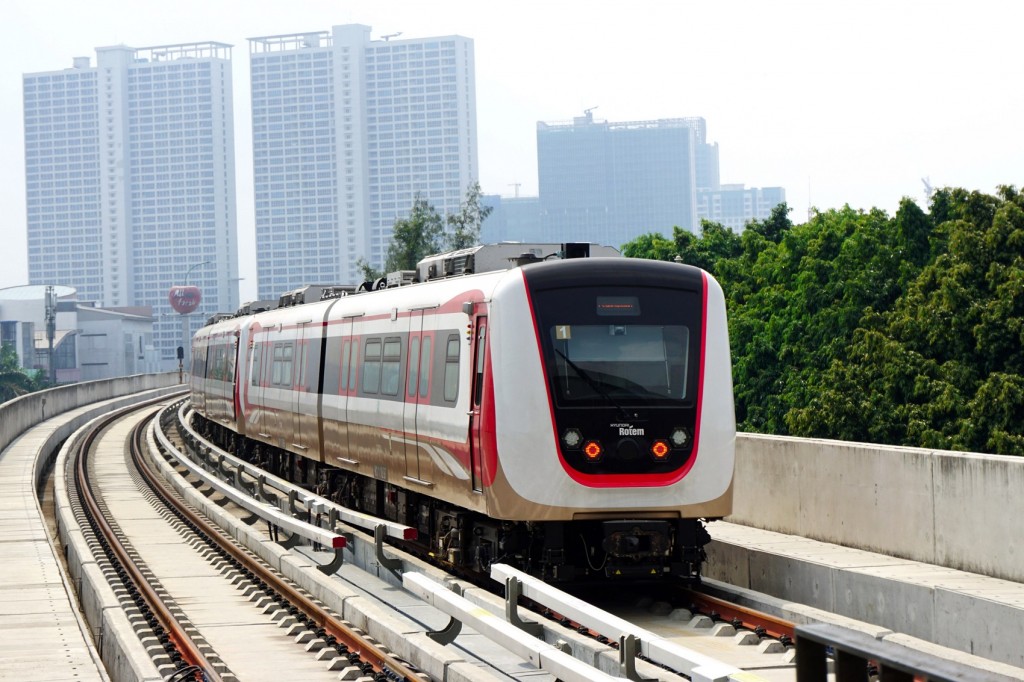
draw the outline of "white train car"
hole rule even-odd
[[[201,378],[193,382],[193,403],[212,433],[252,457],[319,488],[345,504],[417,527],[433,553],[456,565],[484,571],[492,561],[512,562],[551,580],[601,576],[698,575],[707,535],[702,522],[730,513],[735,429],[727,323],[723,292],[710,274],[689,266],[614,257],[545,260],[488,272],[464,274],[487,259],[458,252],[423,263],[420,283],[402,284],[362,293],[235,318],[235,327],[222,322],[197,333],[195,348],[231,348],[224,338],[238,334],[233,421],[224,414],[224,384]]]

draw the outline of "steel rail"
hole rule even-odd
[[[75,470],[80,499],[88,510],[96,532],[102,535],[138,592],[167,633],[170,640],[188,665],[199,667],[204,678],[210,682],[221,682],[221,677],[180,625],[140,570],[108,521],[93,492],[88,467],[88,457],[100,432],[114,422],[128,414],[148,407],[167,399],[160,398],[115,411],[98,422],[84,437],[78,449]],[[153,415],[148,415],[147,421],[152,420]]]
[[[698,612],[731,624],[737,627],[742,627],[781,641],[785,644],[793,644],[795,626],[792,622],[691,589],[683,588],[680,592]]]
[[[180,506],[166,494],[163,484],[154,486],[154,490],[171,505],[178,510],[236,560],[244,565],[272,588],[287,599],[313,623],[371,664],[376,672],[390,671],[408,682],[418,682],[422,679],[414,672],[366,640],[352,629],[334,617],[311,599],[300,592],[274,572],[268,570],[262,563],[255,561],[235,543],[227,539],[213,527],[206,518],[194,512],[186,506]],[[147,465],[139,467],[148,481],[158,481],[158,474]],[[162,427],[158,418],[151,427],[155,430]],[[172,406],[165,410],[174,410]]]

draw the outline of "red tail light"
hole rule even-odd
[[[656,440],[652,445],[650,449],[651,454],[654,459],[660,461],[668,457],[670,450],[668,443],[663,440]]]
[[[591,440],[584,445],[583,452],[588,462],[599,462],[603,454],[603,449],[599,442]]]

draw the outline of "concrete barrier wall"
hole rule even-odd
[[[79,383],[31,393],[7,402],[0,404],[0,451],[6,449],[13,440],[30,428],[50,417],[87,404],[153,389],[169,387],[178,383],[178,372],[170,372],[159,374],[148,374]]]
[[[740,433],[737,437],[734,511],[728,521],[1024,583],[1024,562],[1019,541],[1024,515],[1024,458]]]
[[[1018,541],[1024,509],[1024,458],[740,433],[737,437],[733,522],[1001,578],[1024,583],[1024,563]],[[177,384],[177,372],[73,384],[30,394],[0,405],[0,450],[6,448],[14,438],[46,418],[90,403]]]

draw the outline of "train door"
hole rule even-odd
[[[474,336],[472,364],[471,399],[469,432],[470,450],[470,468],[472,480],[473,490],[482,492],[480,464],[482,456],[481,428],[482,424],[484,383],[486,363],[486,345],[488,325],[487,316],[481,315],[476,317],[474,326],[475,332]]]
[[[226,379],[229,383],[229,395],[228,399],[230,404],[229,410],[231,423],[237,423],[237,419],[239,412],[239,389],[237,381],[237,371],[239,352],[239,332],[235,331],[229,335],[229,348],[228,363],[226,375]]]
[[[292,445],[303,451],[307,451],[312,434],[307,433],[307,426],[303,413],[309,407],[304,404],[307,391],[307,377],[308,371],[306,367],[308,352],[307,342],[308,338],[308,321],[304,321],[297,324],[292,359],[292,374],[290,407],[292,416]]]
[[[357,460],[352,449],[352,433],[350,409],[352,396],[356,395],[357,388],[359,349],[359,341],[354,332],[354,324],[359,315],[342,318],[341,325],[339,384],[339,419],[336,430],[329,434],[325,433],[325,448],[327,439],[331,438],[336,445],[334,451],[338,459],[345,464],[356,464]]]
[[[268,332],[255,324],[250,337],[253,347],[248,390],[250,398],[247,402],[250,413],[247,417],[249,423],[254,434],[264,437],[267,436],[265,423],[266,419],[264,411],[265,391],[265,376],[267,376],[267,367],[270,360],[268,353],[270,346]]]
[[[425,321],[431,319],[428,309],[411,310],[409,318],[407,365],[405,396],[403,410],[403,428],[404,434],[401,439],[404,447],[406,477],[420,481],[425,480],[427,467],[421,466],[421,459],[426,455],[419,446],[419,419],[422,405],[429,405],[429,394],[433,341],[433,332]]]

